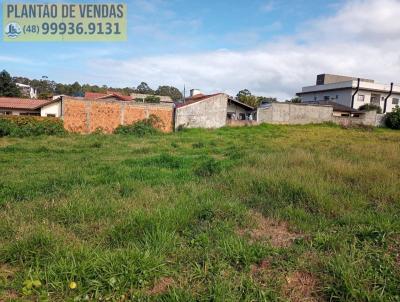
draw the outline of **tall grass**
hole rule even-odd
[[[337,301],[398,301],[400,289],[400,269],[398,259],[400,244],[400,136],[397,132],[381,129],[370,132],[342,129],[330,126],[263,126],[214,130],[187,130],[171,135],[158,135],[153,137],[107,136],[103,135],[0,139],[0,301],[12,297],[31,300],[47,298],[51,301],[80,300],[94,300],[227,301],[280,301],[288,299],[284,289],[289,275],[297,271],[310,273],[317,279],[315,291],[319,299]],[[290,230],[300,235],[298,240],[288,247],[280,247],[241,236],[236,230],[254,228],[251,211],[257,211],[273,220],[285,222]],[[24,297],[23,284],[27,280],[40,280],[42,285]],[[155,294],[153,289],[164,278],[172,278],[173,284]],[[266,260],[269,266],[258,273],[253,270]],[[78,285],[75,290],[68,286],[73,280]],[[5,267],[13,272],[5,276]]]

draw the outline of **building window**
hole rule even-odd
[[[393,98],[392,100],[392,104],[395,105],[399,105],[399,98]]]
[[[327,101],[331,100],[330,99],[330,97],[328,96],[324,96],[324,100]]]
[[[358,97],[358,101],[363,102],[365,101],[365,96],[363,95],[359,95]]]
[[[40,113],[38,112],[23,112],[19,114],[22,116],[40,116]]]
[[[246,120],[246,117],[244,113],[240,113],[239,116],[239,120]]]
[[[336,95],[336,99],[340,98],[339,97],[339,95]]]
[[[317,96],[314,96],[314,101],[317,101]]]
[[[47,117],[56,117],[56,115],[54,114],[47,114]]]
[[[12,112],[10,111],[0,111],[0,115],[12,115]]]

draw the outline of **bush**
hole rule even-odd
[[[159,129],[160,129],[164,126],[163,123],[159,117],[155,115],[150,115],[148,119],[141,120],[130,125],[121,125],[115,129],[114,133],[117,134],[125,134],[132,135],[140,137],[151,135],[159,133]]]
[[[213,158],[209,158],[201,163],[200,164],[194,171],[197,176],[205,177],[209,177],[220,172],[222,169],[222,168],[219,162]]]
[[[147,96],[144,100],[145,103],[160,103],[160,97],[154,96]]]
[[[385,119],[386,126],[392,129],[400,130],[400,107],[398,106],[396,106],[391,113],[387,113],[386,116],[386,121]]]
[[[372,104],[366,104],[361,106],[360,105],[359,110],[364,111],[375,111],[379,114],[383,113],[382,112],[382,108],[380,106]]]
[[[0,118],[0,137],[6,136],[23,137],[31,136],[48,135],[58,135],[66,133],[63,126],[63,122],[61,119],[44,117],[26,116],[5,116]]]

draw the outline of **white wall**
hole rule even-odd
[[[53,103],[52,103],[41,108],[41,115],[42,117],[46,117],[48,115],[55,115],[55,117],[60,117],[61,115],[61,101]]]

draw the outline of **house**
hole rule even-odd
[[[29,85],[24,84],[20,83],[16,83],[16,86],[20,89],[21,93],[24,97],[27,97],[33,99],[37,99],[37,90],[33,88]]]
[[[153,97],[157,97],[160,99],[160,103],[168,103],[172,104],[173,102],[172,98],[169,96],[152,95],[148,94],[132,93],[130,95],[134,101],[143,102],[144,102],[145,99],[150,96]]]
[[[238,101],[224,93],[219,93],[208,95],[202,93],[196,89],[192,89],[190,93],[190,97],[186,99],[184,103],[175,103],[175,128],[219,128],[235,122],[245,122],[250,120],[254,120],[254,108]]]
[[[316,85],[303,87],[301,92],[297,93],[304,103],[324,101],[330,101],[355,109],[359,109],[362,105],[369,104],[379,105],[384,113],[392,111],[399,104],[400,96],[400,86],[392,83],[390,85],[375,83],[375,81],[370,79],[365,79],[329,74],[322,74],[317,76]]]
[[[0,115],[22,115],[33,116],[56,117],[61,117],[62,113],[62,103],[60,99],[54,100],[48,100],[28,99],[16,98],[0,97]]]
[[[132,97],[130,96],[123,95],[115,92],[108,91],[107,93],[101,93],[89,92],[85,92],[84,98],[90,100],[106,100],[125,101],[132,101]]]

